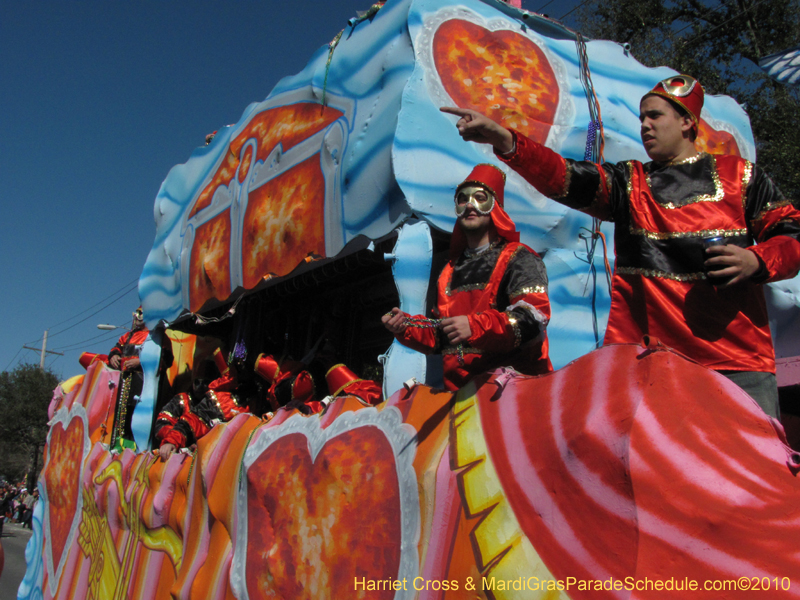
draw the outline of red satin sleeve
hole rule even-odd
[[[533,141],[515,130],[511,130],[515,144],[515,149],[513,153],[505,155],[496,153],[499,158],[513,168],[541,193],[549,198],[558,198],[566,195],[570,183],[567,177],[567,167],[566,162],[562,156],[543,145]]]
[[[210,431],[210,427],[198,416],[191,412],[189,412],[182,416],[180,420],[182,422],[188,426],[192,433],[194,440],[198,440],[208,433]],[[186,446],[186,441],[184,441],[182,447]],[[173,431],[175,431],[174,427]]]
[[[759,280],[759,283],[777,281],[794,277],[800,268],[800,211],[790,200],[786,199],[768,175],[756,166],[745,162],[744,179],[749,179],[744,198],[749,228],[758,244],[747,248],[756,254],[767,271],[767,277]]]
[[[234,375],[229,371],[228,373],[216,379],[209,384],[208,389],[212,391],[230,392],[236,389],[237,384]]]
[[[467,345],[492,353],[503,353],[510,352],[517,345],[515,331],[508,314],[495,310],[489,310],[468,316],[469,323],[472,334]]]
[[[358,380],[346,385],[342,390],[339,395],[351,395],[356,396],[368,403],[374,405],[381,403],[382,399],[382,391],[380,386],[371,380]]]
[[[187,393],[180,393],[171,399],[164,407],[157,417],[155,425],[155,438],[160,444],[169,431],[171,431],[180,418],[186,411],[190,401]]]
[[[787,279],[796,276],[800,267],[800,242],[788,236],[779,235],[757,245],[748,248],[758,256],[766,268],[769,277],[758,283],[765,283]]]
[[[428,327],[417,327],[407,326],[403,332],[395,336],[398,341],[405,346],[424,354],[431,354],[436,350],[438,341],[436,328]],[[410,319],[425,319],[424,315],[415,315]]]
[[[187,446],[187,438],[183,433],[172,427],[163,437],[160,442],[159,447],[163,447],[164,445],[171,444],[178,448],[183,448]]]
[[[626,204],[627,181],[628,175],[624,163],[614,165],[606,162],[602,165],[586,161],[576,161],[565,158],[543,145],[533,141],[522,134],[512,130],[515,141],[515,149],[513,153],[506,155],[496,153],[497,157],[515,170],[542,194],[568,207],[585,213],[605,221],[616,221],[620,205]]]

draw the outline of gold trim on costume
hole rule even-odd
[[[628,229],[632,235],[638,235],[657,240],[685,238],[724,237],[734,237],[747,235],[747,229],[725,230],[716,229],[714,230],[704,230],[693,232],[653,232],[643,229],[636,229],[631,225]]]
[[[450,296],[454,293],[477,290],[478,289],[485,289],[489,282],[482,283],[478,284],[468,284],[452,290],[450,286],[451,282],[449,280],[445,290],[446,295]],[[451,278],[452,280],[452,273]]]
[[[509,298],[512,299],[517,297],[521,295],[534,294],[542,294],[547,292],[546,286],[542,285],[537,285],[535,286],[530,286],[524,287],[509,294]]]
[[[634,162],[629,160],[626,164],[628,170],[627,189],[627,193],[630,204],[633,200],[632,197],[632,188],[634,169]]]
[[[441,354],[446,355],[455,354],[459,354],[460,346],[448,346],[442,349]],[[481,349],[469,347],[464,347],[460,349],[463,351],[463,354],[483,354],[483,351]]]
[[[223,416],[224,417],[225,416],[225,412],[222,406],[221,405],[220,401],[215,392],[211,390],[210,390],[206,393],[209,395],[216,405],[219,411]]]
[[[675,274],[653,269],[643,269],[631,267],[618,267],[615,273],[625,275],[639,275],[650,278],[661,278],[675,281],[684,282],[703,280],[707,278],[706,273]]]
[[[572,163],[565,160],[565,173],[562,191],[560,195],[556,196],[556,198],[564,198],[568,195],[572,177],[573,169]]]
[[[671,202],[663,203],[658,200],[652,190],[650,173],[646,172],[645,177],[649,191],[660,207],[672,210],[682,208],[689,205],[700,202],[719,202],[724,198],[725,193],[718,174],[716,166],[716,160],[711,157],[711,174],[715,189],[715,195],[705,194],[696,196],[678,205]],[[706,156],[706,153],[701,153],[693,157],[674,163],[666,163],[668,166],[693,163]]]
[[[747,188],[750,182],[752,176],[753,168],[753,164],[749,161],[745,161],[745,165],[742,177],[741,187],[742,197],[742,204],[743,210],[746,210],[747,194]]]
[[[769,211],[793,204],[792,200],[788,199],[783,200],[775,203],[770,204],[768,203],[764,209],[758,213],[757,217],[754,217],[753,221],[759,221],[763,219]],[[795,222],[790,219],[789,222]]]
[[[672,166],[686,164],[693,164],[697,162],[707,154],[704,152],[699,152],[693,156],[684,159],[678,160],[671,160],[665,163],[658,163],[666,166]]]
[[[335,391],[335,393],[330,394],[331,396],[336,397],[348,386],[354,383],[365,381],[362,379],[355,379],[350,381],[349,381],[339,387],[339,389]]]
[[[782,224],[790,224],[797,225],[800,223],[790,218],[780,220],[769,227],[762,232],[762,235],[767,233],[771,231],[776,227]]]
[[[510,325],[514,334],[515,339],[514,344],[514,348],[518,348],[521,343],[521,332],[519,324],[517,317],[513,315],[510,311],[506,311],[505,313],[508,319]]]
[[[344,363],[338,363],[334,365],[329,369],[328,370],[325,375],[326,378],[333,370],[339,367],[346,366]],[[392,313],[387,313],[390,314]]]

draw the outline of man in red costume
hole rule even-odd
[[[140,361],[141,350],[149,334],[144,322],[142,306],[134,310],[131,330],[120,337],[117,343],[108,354],[108,365],[112,368],[122,371],[115,415],[115,422],[110,444],[113,448],[120,449],[124,447],[134,448],[133,435],[131,429],[131,422],[132,414],[143,388],[143,373]]]
[[[179,394],[172,399],[157,416],[155,430],[155,438],[159,446],[159,456],[165,461],[175,452],[181,448],[191,446],[208,433],[216,424],[229,421],[239,414],[257,412],[255,407],[258,403],[257,390],[251,380],[239,381],[239,374],[234,366],[229,365],[220,349],[216,349],[213,358],[220,375],[209,384],[204,396],[195,403],[189,394]]]
[[[457,390],[479,373],[505,365],[512,366],[522,373],[537,374],[553,371],[548,355],[546,327],[550,317],[546,271],[542,260],[534,251],[519,242],[519,235],[513,222],[503,208],[505,174],[492,164],[481,164],[457,187],[455,196],[457,223],[451,239],[450,259],[439,277],[436,319],[427,319],[420,315],[412,317],[395,308],[381,320],[402,344],[424,353],[443,353],[444,382],[447,390]]]
[[[605,343],[638,343],[644,335],[651,335],[694,360],[729,377],[749,393],[770,416],[779,417],[774,354],[762,284],[795,276],[800,268],[800,212],[759,168],[740,157],[699,154],[694,146],[705,93],[698,81],[682,74],[659,82],[640,102],[641,139],[651,162],[630,161],[603,165],[566,159],[515,131],[507,129],[475,111],[443,107],[442,111],[460,116],[457,127],[464,140],[492,144],[497,155],[546,196],[595,217],[615,222],[616,263]]]
[[[149,333],[143,320],[143,312],[141,306],[133,312],[133,317],[131,330],[120,337],[117,343],[108,354],[108,363],[111,368],[126,371],[140,369],[139,355],[142,347]]]

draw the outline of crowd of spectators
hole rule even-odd
[[[39,493],[36,489],[30,494],[23,484],[13,485],[9,483],[5,483],[0,486],[0,535],[2,537],[4,522],[20,523],[23,527],[32,528],[32,517],[34,508],[36,503],[39,499]]]

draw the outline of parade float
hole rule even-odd
[[[724,598],[800,597],[800,456],[787,445],[784,430],[733,383],[652,340],[599,348],[608,309],[612,229],[543,197],[513,172],[507,174],[506,205],[527,244],[541,254],[548,269],[553,317],[548,328],[555,373],[532,378],[504,369],[483,375],[455,394],[441,390],[441,363],[394,343],[379,318],[394,305],[411,314],[428,313],[453,226],[452,190],[476,162],[497,162],[488,149],[461,141],[442,105],[475,108],[572,158],[613,161],[646,157],[639,141],[638,100],[671,70],[644,68],[618,43],[586,40],[557,22],[494,0],[390,0],[351,20],[340,35],[317,51],[303,71],[285,80],[168,175],[155,201],[156,238],[138,285],[150,336],[141,353],[145,382],[131,419],[132,448],[118,449],[120,373],[98,361],[57,388],[50,409],[50,428],[21,599],[281,598],[685,598],[694,591]],[[280,408],[273,416],[242,414],[213,428],[191,452],[176,453],[164,463],[151,451],[154,416],[171,396],[189,386],[194,367],[218,349],[304,356],[323,334],[334,337],[341,360],[362,377],[381,380],[385,401],[373,407],[354,397],[336,398],[318,415]],[[756,158],[747,115],[730,97],[708,97],[703,111],[698,145],[709,152]],[[767,294],[778,356],[797,356],[798,282],[771,284]]]

